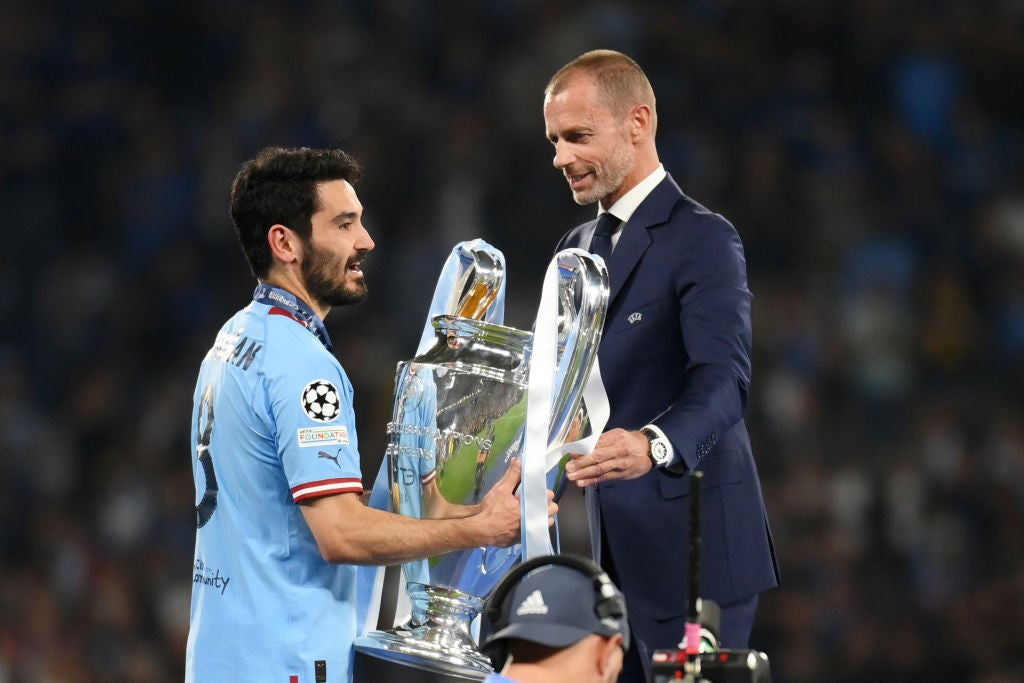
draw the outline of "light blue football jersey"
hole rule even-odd
[[[202,363],[195,391],[191,433],[197,526],[190,627],[186,657],[187,683],[265,682],[270,683],[349,683],[353,642],[356,636],[356,567],[325,562],[297,503],[320,496],[362,491],[351,385],[340,363],[309,328],[308,310],[287,293],[261,285],[271,295],[248,305],[224,325]]]

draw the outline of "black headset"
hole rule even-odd
[[[626,618],[626,606],[622,595],[602,568],[591,560],[580,556],[562,554],[536,557],[520,564],[508,572],[497,585],[481,616],[481,642],[485,642],[489,635],[497,632],[507,626],[511,606],[509,598],[513,590],[522,578],[537,568],[554,565],[566,566],[585,575],[593,584],[597,599],[593,608],[598,619],[610,618],[621,619]],[[495,671],[500,671],[507,659],[507,638],[483,646],[483,653],[490,659]]]

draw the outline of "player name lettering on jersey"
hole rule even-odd
[[[222,331],[217,337],[213,346],[207,354],[207,359],[232,363],[244,370],[248,370],[258,353],[262,348],[262,344],[251,340],[241,334],[244,330],[237,332]]]

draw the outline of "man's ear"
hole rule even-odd
[[[298,260],[302,253],[302,245],[301,241],[296,233],[282,224],[275,224],[268,229],[267,237],[270,250],[276,259],[284,263],[292,263]]]
[[[599,649],[599,655],[597,664],[599,672],[602,676],[608,676],[608,680],[615,680],[622,668],[624,655],[622,646],[623,636],[619,634],[614,636],[602,639],[602,643]]]
[[[628,122],[630,133],[634,139],[641,135],[650,135],[652,127],[652,112],[649,106],[645,104],[638,104],[631,109],[628,118]]]

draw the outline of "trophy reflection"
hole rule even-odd
[[[446,313],[433,317],[434,343],[413,359],[398,364],[395,379],[395,397],[386,458],[393,511],[423,519],[463,516],[503,477],[512,459],[521,457],[527,425],[527,380],[530,367],[533,333],[482,320],[502,281],[501,260],[487,251],[473,254],[471,264],[452,286],[465,293]],[[451,552],[403,564],[412,616],[406,624],[360,637],[356,647],[383,651],[390,658],[441,670],[490,673],[490,662],[478,650],[469,627],[498,581],[522,556],[520,544],[505,548],[483,547]],[[558,253],[558,312],[550,318],[557,327],[558,355],[551,413],[547,429],[549,446],[567,443],[586,427],[587,416],[582,404],[582,391],[596,356],[608,300],[607,272],[602,261],[577,248]],[[564,476],[564,459],[546,475],[548,487],[557,490]]]

